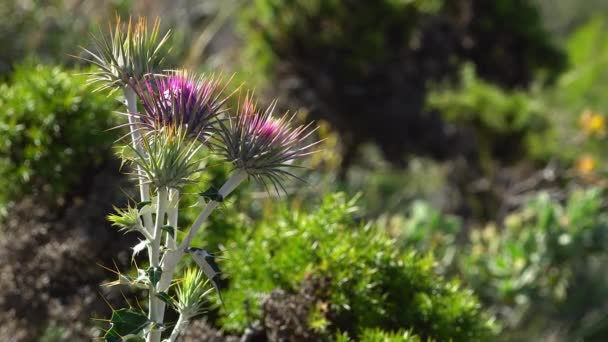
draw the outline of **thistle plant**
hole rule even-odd
[[[103,337],[110,342],[128,339],[158,342],[164,334],[168,341],[175,341],[191,319],[204,312],[205,297],[215,289],[221,301],[217,279],[220,271],[211,254],[201,248],[190,245],[207,219],[226,197],[247,179],[251,178],[265,185],[270,183],[278,192],[287,177],[298,177],[291,171],[298,166],[292,162],[310,153],[314,143],[305,144],[314,130],[308,125],[292,128],[293,116],[272,117],[276,102],[264,110],[259,110],[253,97],[247,94],[234,111],[224,106],[232,94],[225,95],[227,84],[221,77],[196,75],[183,71],[163,71],[164,48],[168,35],[159,35],[159,21],[155,22],[152,30],[148,30],[145,19],[139,19],[136,24],[118,25],[109,37],[95,38],[96,48],[86,51],[90,56],[89,60],[98,66],[100,70],[91,74],[91,82],[101,83],[99,89],[123,90],[129,123],[128,143],[120,149],[120,156],[139,185],[140,200],[124,209],[118,208],[107,217],[121,232],[141,234],[141,242],[133,247],[134,255],[146,251],[148,256],[148,266],[144,269],[137,268],[136,276],[129,276],[118,272],[118,279],[107,285],[128,286],[149,291],[147,313],[137,311],[132,308],[115,310],[111,319],[111,327]],[[202,149],[207,149],[222,156],[233,165],[233,172],[218,191],[206,191],[200,194],[200,213],[189,228],[182,227],[178,221],[178,212],[183,186],[196,180],[205,171],[199,158]],[[180,260],[189,255],[201,269],[188,269],[181,278],[174,280]],[[163,322],[167,307],[177,311],[180,320],[174,324]],[[141,102],[141,113],[136,105]]]

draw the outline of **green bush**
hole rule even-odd
[[[387,332],[377,329],[366,329],[359,337],[358,341],[365,342],[419,342],[426,341],[415,335],[414,335],[407,331]],[[427,341],[430,342],[430,340]]]
[[[600,189],[572,192],[566,203],[562,205],[550,199],[547,194],[541,194],[520,210],[507,217],[504,230],[498,232],[495,226],[488,226],[485,230],[472,232],[470,252],[463,254],[461,272],[485,302],[491,304],[511,326],[529,327],[535,323],[545,324],[552,319],[569,323],[568,330],[577,336],[596,337],[608,331],[608,325],[596,316],[608,302],[607,278],[603,269],[608,258],[608,218]]]
[[[433,342],[429,339],[422,339],[418,336],[411,333],[411,332],[402,330],[395,332],[388,332],[378,329],[366,329],[359,335],[356,341],[367,342]],[[355,341],[346,333],[338,333],[335,339],[336,342],[346,342]]]
[[[493,322],[484,314],[471,291],[461,289],[457,283],[445,280],[434,272],[434,260],[429,257],[423,258],[411,253],[400,253],[392,240],[370,225],[358,229],[351,215],[357,210],[352,200],[348,201],[341,195],[329,195],[316,212],[307,215],[287,208],[276,210],[252,230],[250,226],[239,234],[236,241],[228,245],[224,256],[223,267],[231,284],[225,295],[226,315],[223,319],[224,328],[231,330],[243,330],[253,318],[259,318],[261,310],[260,299],[277,287],[294,293],[303,281],[313,279],[329,279],[326,294],[320,294],[318,304],[312,312],[308,322],[319,331],[344,331],[357,336],[369,327],[390,331],[410,328],[414,334],[439,340],[468,341],[489,340],[493,333]]]
[[[377,225],[384,228],[390,235],[395,238],[398,247],[402,249],[413,249],[422,253],[432,253],[438,264],[439,269],[443,274],[455,266],[454,263],[459,248],[457,238],[462,229],[461,221],[456,217],[442,214],[441,211],[431,206],[428,202],[420,201],[414,201],[411,206],[407,216],[397,215],[381,217],[377,220]]]
[[[83,71],[73,70],[64,70],[60,67],[37,65],[27,63],[17,67],[9,83],[0,86],[0,189],[0,206],[4,206],[9,202],[25,194],[38,194],[53,200],[71,190],[74,186],[86,184],[85,181],[98,166],[111,155],[111,144],[117,137],[118,131],[108,132],[108,129],[116,125],[115,116],[111,113],[118,103],[104,94],[92,92],[93,88],[86,84],[86,76],[76,74]]]
[[[519,90],[506,91],[477,77],[473,65],[467,65],[462,69],[460,87],[437,90],[430,93],[426,103],[432,109],[439,110],[446,120],[467,125],[475,130],[478,140],[479,155],[483,158],[521,159],[532,156],[539,151],[538,142],[549,127],[543,113],[545,109],[543,103],[535,98],[527,92]]]

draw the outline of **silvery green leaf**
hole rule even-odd
[[[127,309],[123,308],[123,309],[113,311],[110,321],[110,328],[104,336],[105,341],[113,342],[124,341],[124,336],[138,336],[150,323],[146,315],[131,308]],[[138,340],[130,340],[134,342]]]
[[[144,216],[142,215],[153,214],[155,211],[155,205],[151,203],[147,203],[139,209],[139,215]],[[151,201],[147,201],[145,202],[149,202]]]
[[[175,227],[168,225],[164,225],[166,226],[161,227],[161,230],[165,231],[173,238],[175,238]]]
[[[137,203],[136,208],[137,206],[137,209],[141,211],[141,209],[148,205],[150,205],[152,202],[148,200],[149,201],[144,201]]]
[[[160,267],[156,266],[153,266],[149,267],[147,272],[148,278],[152,286],[157,286],[156,285],[160,279],[162,274],[162,270]]]
[[[176,307],[176,301],[170,296],[165,292],[160,292],[155,295],[166,304],[171,307],[174,308]]]
[[[199,193],[199,197],[200,196],[206,200],[218,202],[223,202],[224,198],[219,192],[216,188],[213,187],[203,192]]]

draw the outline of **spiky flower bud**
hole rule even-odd
[[[116,213],[108,215],[107,218],[112,224],[113,226],[117,227],[119,231],[127,232],[136,231],[143,229],[141,222],[139,218],[139,213],[138,209],[130,206],[124,209],[114,207]]]
[[[207,285],[207,281],[202,271],[197,268],[188,268],[185,272],[183,279],[178,284],[176,292],[177,297],[176,306],[177,311],[186,319],[193,317],[203,312],[204,298],[214,289]]]
[[[93,51],[83,48],[89,57],[83,59],[99,67],[99,71],[91,72],[89,80],[92,83],[100,83],[98,90],[109,88],[117,89],[126,86],[133,80],[140,80],[149,73],[158,73],[165,69],[165,45],[168,40],[170,33],[160,36],[160,20],[156,19],[153,25],[149,30],[146,18],[140,18],[134,23],[130,17],[126,25],[121,22],[120,17],[117,17],[115,29],[107,35],[93,36],[94,44]]]
[[[194,76],[185,71],[179,71],[166,75],[160,75],[148,76],[145,81],[134,85],[136,93],[143,103],[144,110],[143,114],[132,114],[140,118],[141,124],[149,130],[158,130],[168,126],[182,126],[188,135],[203,141],[209,136],[215,118],[222,113],[221,107],[227,99],[221,97],[228,82],[222,87],[222,80],[218,77]]]
[[[217,147],[227,160],[233,163],[235,168],[246,173],[264,184],[268,181],[274,186],[275,190],[282,186],[281,181],[287,177],[297,177],[287,169],[297,167],[291,163],[296,159],[312,153],[310,149],[317,142],[302,146],[303,141],[311,135],[314,129],[309,129],[311,124],[294,127],[290,126],[294,117],[286,114],[279,118],[272,117],[277,102],[272,103],[265,111],[260,111],[250,95],[247,95],[239,107],[235,116],[220,122],[219,134],[222,144],[217,144]]]
[[[142,150],[136,148],[129,145],[125,147],[129,153],[123,152],[120,157],[125,161],[142,172],[134,174],[145,182],[159,189],[164,188],[180,189],[184,185],[191,182],[191,176],[200,171],[200,167],[201,161],[198,157],[197,152],[203,145],[192,139],[188,139],[185,130],[181,127],[165,127],[160,130],[151,131],[141,137],[140,142]]]

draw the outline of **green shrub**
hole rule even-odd
[[[111,155],[111,144],[117,137],[118,132],[107,132],[117,122],[111,111],[116,108],[116,101],[108,98],[106,94],[94,93],[86,83],[86,76],[76,74],[83,71],[73,70],[68,71],[58,67],[38,65],[27,63],[17,67],[9,84],[0,85],[0,189],[0,206],[4,206],[9,202],[25,194],[39,194],[53,200],[71,190],[77,185],[82,185],[93,170]]]
[[[377,225],[384,228],[390,235],[395,238],[398,247],[405,250],[412,249],[422,253],[432,253],[438,264],[440,272],[445,273],[449,269],[453,268],[458,249],[458,245],[457,237],[460,232],[462,227],[461,222],[457,217],[442,214],[441,211],[433,207],[429,203],[422,201],[414,201],[411,206],[407,216],[398,215],[380,217],[377,221]]]
[[[427,100],[428,106],[432,109],[439,110],[446,120],[467,125],[475,130],[478,140],[479,153],[482,158],[523,159],[538,151],[538,141],[549,127],[547,121],[543,115],[544,108],[543,103],[528,93],[520,90],[506,91],[477,77],[473,66],[468,65],[462,69],[461,78],[461,84],[456,88],[438,90],[431,92]]]
[[[431,340],[424,340],[417,336],[407,331],[390,332],[386,332],[378,329],[366,329],[359,337],[358,341],[365,342],[419,342],[426,341],[431,342]]]
[[[358,229],[350,216],[357,210],[352,200],[347,202],[342,195],[329,195],[316,212],[307,215],[287,208],[276,210],[253,230],[250,226],[239,234],[236,242],[229,244],[224,256],[223,269],[229,276],[230,286],[225,295],[227,317],[223,318],[224,327],[230,330],[243,330],[252,318],[259,317],[261,298],[277,287],[294,293],[305,279],[329,278],[327,293],[319,295],[319,307],[327,306],[328,313],[317,308],[310,319],[318,330],[341,330],[357,336],[369,327],[386,330],[411,329],[414,334],[439,340],[469,341],[488,340],[492,335],[493,324],[482,311],[477,301],[470,291],[461,289],[457,283],[445,280],[434,272],[434,260],[429,257],[423,258],[411,253],[400,253],[392,240],[370,225]],[[246,310],[244,302],[249,302],[250,310]]]
[[[596,316],[608,301],[607,278],[603,269],[608,256],[608,218],[600,189],[573,192],[563,206],[553,200],[546,194],[541,194],[520,210],[507,217],[504,230],[498,232],[495,226],[488,226],[485,230],[472,232],[470,252],[463,254],[461,270],[470,284],[486,303],[490,304],[513,326],[526,327],[543,320],[540,324],[546,324],[552,319],[568,322],[571,333],[589,337],[608,332],[608,326]]]
[[[505,328],[504,334],[516,340],[539,337],[559,325],[563,334],[574,339],[580,337],[593,340],[608,332],[608,326],[602,318],[603,309],[608,301],[608,278],[603,269],[608,261],[608,217],[606,213],[605,194],[603,190],[593,188],[585,191],[580,190],[570,193],[564,204],[545,193],[538,194],[506,217],[502,229],[494,222],[481,229],[471,229],[469,242],[458,241],[458,236],[463,230],[462,224],[455,218],[442,214],[426,203],[420,202],[414,204],[409,214],[405,216],[394,216],[378,220],[378,225],[385,228],[398,242],[403,251],[412,248],[424,253],[431,253],[440,263],[440,270],[447,275],[457,275],[479,295],[484,305],[496,314]]]
[[[365,329],[358,337],[356,341],[367,342],[432,342],[432,339],[421,339],[418,335],[413,334],[409,331],[400,330],[396,332],[389,332],[378,329]],[[338,333],[335,338],[335,342],[347,342],[354,341],[347,333]]]

